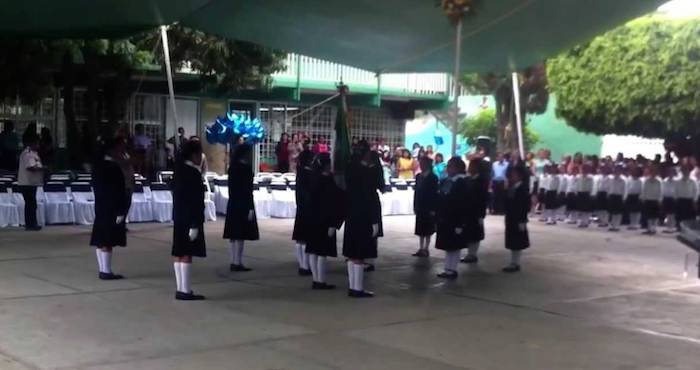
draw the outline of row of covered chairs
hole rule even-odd
[[[40,225],[51,224],[74,224],[89,225],[93,223],[95,218],[95,210],[94,195],[91,184],[87,182],[74,182],[67,185],[61,182],[49,182],[37,189],[37,218]],[[170,222],[172,218],[173,200],[169,185],[162,183],[154,183],[149,186],[145,186],[141,183],[136,183],[131,199],[131,206],[126,219],[130,222]],[[15,226],[22,226],[24,222],[24,199],[19,190],[19,186],[5,182],[0,182],[0,227]],[[213,200],[213,194],[208,189],[205,201],[205,219],[211,221],[216,220],[216,210]]]

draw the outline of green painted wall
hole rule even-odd
[[[555,113],[556,105],[556,97],[551,95],[547,111],[541,115],[532,115],[528,116],[528,125],[539,135],[540,141],[534,149],[545,148],[552,150],[552,158],[558,161],[562,155],[578,152],[599,155],[602,147],[602,137],[600,136],[582,133],[567,124],[565,120],[558,118]]]

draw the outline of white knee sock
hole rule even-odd
[[[511,253],[511,265],[515,265],[518,266],[520,265],[521,255],[522,254],[520,250],[512,250]]]
[[[657,231],[658,219],[649,219],[647,223],[648,223],[648,230],[655,233]]]
[[[112,253],[110,252],[101,251],[103,268],[105,274],[106,273],[112,273],[111,265],[112,257]]]
[[[353,262],[353,277],[355,290],[359,291],[363,291],[364,264],[354,264]]]
[[[611,226],[612,228],[617,229],[620,227],[622,220],[622,214],[613,214],[611,217]]]
[[[639,228],[640,225],[641,215],[639,212],[635,212],[630,214],[630,227],[637,228]]]
[[[318,269],[317,264],[318,264],[318,260],[320,257],[314,254],[308,254],[308,260],[310,269],[312,273],[312,278],[314,282],[320,282],[318,273]]]
[[[95,248],[97,263],[98,261],[98,268],[99,272],[103,273],[104,271],[103,260],[102,256],[102,252],[99,248]]]
[[[676,219],[674,214],[668,214],[666,218],[666,226],[668,230],[672,230],[675,231],[676,229]]]
[[[180,263],[181,285],[181,291],[185,293],[191,293],[192,291],[190,285],[190,283],[191,263],[186,263],[182,262],[184,263]]]
[[[422,249],[428,250],[430,246],[431,242],[431,236],[425,236],[424,243],[424,248]]]
[[[295,245],[295,249],[297,261],[299,266],[299,268],[307,270],[309,269],[309,264],[308,257],[305,252],[305,244],[301,243],[296,243]]]
[[[237,241],[231,239],[230,244],[230,264],[238,265],[238,255],[237,248],[238,250],[238,245]]]
[[[476,257],[480,246],[480,243],[478,242],[474,242],[476,243],[470,243],[468,246],[468,256]]]
[[[424,249],[425,241],[425,237],[423,236],[419,236],[419,249],[422,250]]]
[[[242,240],[238,240],[237,243],[238,244],[237,251],[237,257],[238,263],[239,265],[243,265],[244,245],[244,241]]]
[[[599,224],[603,226],[607,226],[609,217],[608,216],[608,212],[606,211],[599,211],[598,214],[598,220]]]
[[[351,261],[347,261],[348,279],[349,285],[349,289],[352,290],[357,290],[355,289],[355,285],[354,272],[355,272],[354,267],[355,264]]]
[[[579,219],[580,225],[587,226],[589,225],[590,217],[590,213],[588,212],[580,212],[579,215]]]
[[[326,257],[324,256],[318,256],[316,261],[314,261],[316,266],[317,272],[317,279],[316,281],[323,283],[327,282],[326,281],[325,274],[326,276]]]
[[[455,250],[457,251],[446,251],[445,254],[445,264],[444,269],[445,271],[456,272],[457,270],[457,266],[459,262],[459,259],[461,251],[459,250]]]
[[[181,266],[179,265],[183,264],[180,262],[174,262],[173,265],[174,270],[176,279],[176,290],[178,291],[182,291]]]

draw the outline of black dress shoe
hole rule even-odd
[[[319,282],[314,282],[316,281],[312,282],[312,289],[315,290],[332,290],[336,288],[336,286],[335,285]]]
[[[477,256],[467,255],[459,262],[467,264],[473,264],[478,263],[479,260]]]
[[[230,264],[230,271],[235,272],[243,272],[252,271],[252,269],[250,268],[248,268],[243,265]]]
[[[371,272],[375,271],[375,265],[373,264],[365,264],[364,269],[365,272]]]
[[[513,273],[518,272],[521,270],[520,265],[516,265],[512,264],[508,266],[507,266],[502,269],[503,272],[508,273]]]
[[[42,230],[42,227],[37,225],[35,226],[31,226],[25,227],[25,231],[38,231]]]
[[[186,293],[178,291],[177,291],[175,295],[175,299],[177,300],[192,301],[201,300],[205,300],[205,297],[202,295],[197,295],[193,293],[195,292]]]
[[[429,257],[429,253],[428,250],[422,249],[421,249],[416,252],[417,253],[412,254],[412,256],[417,257]]]
[[[453,280],[457,279],[458,275],[458,273],[456,272],[449,272],[445,271],[437,275],[437,277],[444,279]]]
[[[310,269],[306,269],[300,268],[298,270],[298,275],[301,276],[311,276],[312,274],[311,270]]]
[[[124,279],[124,276],[112,273],[106,273],[100,272],[99,275],[99,279],[102,280],[117,280]]]
[[[363,291],[349,289],[348,292],[348,296],[352,298],[370,298],[374,297],[374,293],[362,290]]]

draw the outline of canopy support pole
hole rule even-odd
[[[520,158],[524,160],[525,158],[525,154],[523,138],[523,131],[520,98],[519,78],[517,72],[513,72],[512,77],[513,93],[515,108],[515,113],[517,129],[517,134]]]
[[[455,52],[453,83],[453,105],[452,110],[454,115],[452,125],[452,138],[451,149],[453,157],[457,155],[457,137],[459,129],[459,99],[460,92],[461,46],[463,22],[461,16],[457,21],[456,25]]]
[[[178,120],[176,106],[172,73],[168,39],[167,30],[166,26],[160,26],[161,36],[163,47],[164,56],[169,93],[169,98],[173,116],[174,128],[174,137],[175,139],[173,144],[176,152],[178,151],[179,140],[177,138]]]

